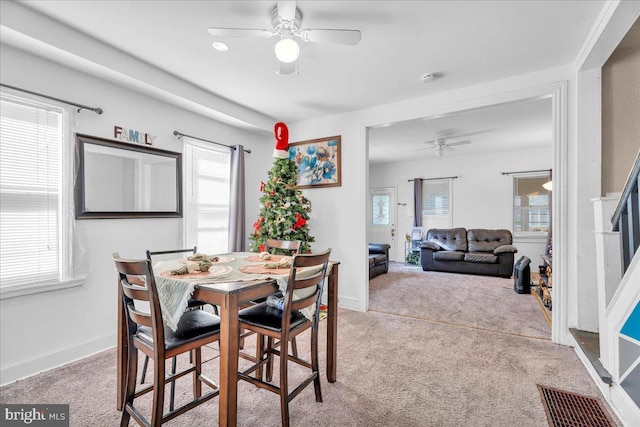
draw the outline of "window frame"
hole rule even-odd
[[[550,190],[548,193],[548,201],[547,208],[549,211],[549,217],[547,225],[547,231],[516,231],[515,207],[516,187],[516,180],[524,178],[544,178],[548,180],[552,179],[550,169],[549,171],[514,173],[511,180],[511,194],[510,198],[511,210],[511,228],[514,240],[536,242],[545,241],[548,236],[548,231],[551,226],[551,200],[552,194]]]
[[[33,95],[27,95],[3,88],[0,92],[0,97],[4,100],[49,110],[55,111],[61,115],[61,137],[59,181],[58,220],[58,241],[59,247],[58,280],[51,282],[30,282],[26,284],[0,286],[0,300],[70,288],[83,285],[85,282],[84,278],[73,277],[72,251],[75,233],[73,215],[73,198],[74,152],[72,121],[76,114],[73,109],[60,103],[52,101],[43,101],[40,97]]]
[[[453,178],[442,178],[440,179],[434,179],[424,180],[422,185],[423,185],[422,193],[423,201],[423,206],[421,211],[422,221],[422,228],[427,231],[432,228],[436,228],[437,227],[432,227],[427,224],[428,217],[425,213],[424,205],[425,197],[425,191],[426,187],[430,184],[436,184],[446,182],[448,189],[448,211],[446,216],[447,218],[447,226],[443,228],[452,228],[453,221]],[[444,215],[440,215],[439,217],[444,217]]]
[[[184,142],[183,149],[183,171],[184,175],[183,180],[183,200],[184,204],[183,211],[183,247],[190,247],[197,246],[199,251],[207,251],[203,247],[196,242],[192,243],[188,241],[191,215],[190,207],[190,203],[192,195],[190,194],[189,187],[192,183],[190,176],[193,173],[192,162],[188,155],[188,145],[196,147],[200,149],[208,150],[218,152],[224,154],[229,154],[229,173],[231,170],[231,160],[229,150],[224,148],[219,148],[213,145],[199,141],[195,139],[186,136],[182,138]],[[228,214],[227,216],[227,237],[230,225]],[[231,176],[229,176],[229,196],[231,189]],[[228,241],[227,246],[221,253],[228,251]],[[227,205],[230,209],[230,200],[228,200]]]

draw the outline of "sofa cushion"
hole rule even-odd
[[[375,266],[375,260],[373,255],[370,255],[369,258],[369,268],[371,268]]]
[[[512,236],[510,230],[505,230],[469,229],[467,233],[468,248],[469,252],[493,252],[498,247],[504,245],[512,245]]]
[[[451,229],[430,229],[427,234],[427,240],[436,243],[441,247],[447,251],[467,251],[468,247],[467,242],[467,232],[465,228],[455,228]]]
[[[439,251],[433,253],[433,259],[440,261],[464,261],[465,252],[449,251]]]
[[[464,254],[464,261],[468,262],[481,263],[486,263],[490,264],[497,263],[498,257],[490,253],[483,252],[477,253],[479,252],[470,252]]]
[[[421,248],[425,248],[429,249],[433,251],[438,251],[441,249],[442,249],[437,243],[429,241],[423,241],[421,244]]]

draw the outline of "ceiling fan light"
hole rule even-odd
[[[214,49],[218,51],[225,52],[229,50],[229,46],[225,43],[220,41],[214,41],[212,45]]]
[[[549,181],[545,183],[542,185],[544,189],[549,190],[547,191],[552,191],[552,180],[549,180]]]
[[[283,38],[275,44],[275,53],[278,60],[284,63],[289,63],[293,62],[297,60],[299,55],[299,47],[296,41],[290,38]]]

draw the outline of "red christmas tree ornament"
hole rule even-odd
[[[281,122],[277,122],[274,127],[274,133],[276,144],[273,152],[273,156],[277,158],[285,159],[289,157],[289,150],[288,140],[289,136],[288,129],[285,123]]]

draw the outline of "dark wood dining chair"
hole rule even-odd
[[[289,241],[276,239],[267,239],[265,243],[266,252],[272,252],[273,254],[292,255],[299,253],[302,242],[298,240]],[[240,356],[250,361],[257,362],[260,350],[258,346],[256,346],[257,353],[255,357],[243,352],[240,353]],[[254,331],[245,331],[243,330],[240,337],[241,347],[243,347],[245,338],[254,334]],[[294,356],[298,355],[296,342],[293,338],[291,345],[291,351]],[[243,308],[266,301],[266,297],[252,301],[248,304],[242,307]],[[282,297],[282,293],[278,291],[275,295],[280,298]]]
[[[151,257],[168,255],[185,254],[195,255],[197,252],[197,245],[192,248],[155,251],[146,250],[146,256],[149,261],[153,261]],[[187,303],[187,309],[202,309],[207,303],[196,299],[190,298]],[[170,387],[169,411],[173,411],[175,404],[175,382],[173,382]],[[148,367],[149,356],[145,356],[145,360],[143,365],[143,369],[141,375],[140,384],[144,384]],[[172,359],[171,375],[175,374],[177,366],[177,356]],[[214,314],[217,315],[219,314],[217,305],[212,305]]]
[[[258,345],[262,350],[260,359],[254,364],[238,374],[239,379],[247,381],[255,385],[280,395],[282,426],[289,426],[289,402],[294,398],[308,385],[313,381],[317,403],[322,401],[318,357],[318,326],[321,300],[331,249],[319,253],[294,255],[292,265],[284,295],[284,306],[282,310],[270,306],[265,302],[244,309],[239,312],[240,327],[258,333]],[[292,338],[311,328],[311,363],[288,353],[288,345]],[[290,361],[310,369],[312,373],[289,394],[288,365]],[[271,383],[274,355],[278,355],[280,376],[279,387]],[[298,311],[304,308],[311,307],[315,304],[312,321]],[[294,291],[307,290],[313,292],[306,297],[294,300]],[[319,272],[309,277],[309,272],[305,274],[299,268],[321,267]],[[260,371],[266,365],[266,381],[262,380]],[[275,340],[280,340],[279,351],[274,344]],[[268,337],[265,348],[264,337]],[[255,372],[255,376],[250,375]]]
[[[128,347],[126,379],[126,388],[121,421],[121,427],[128,426],[131,416],[142,426],[158,426],[211,399],[219,394],[218,386],[209,378],[202,374],[202,346],[218,341],[220,336],[220,317],[203,310],[186,311],[182,316],[175,332],[165,326],[162,317],[155,280],[150,260],[127,260],[114,253],[113,257],[118,273],[118,284],[122,297],[127,333]],[[164,415],[164,403],[165,385],[189,373],[193,373],[193,400]],[[138,357],[138,350],[154,360],[154,383],[136,392]],[[165,360],[186,352],[192,352],[193,362],[190,367],[167,377],[165,371]],[[153,390],[152,410],[150,420],[146,419],[134,405],[134,400]],[[136,301],[148,303],[148,311],[143,311],[136,307]],[[202,396],[202,383],[211,387],[211,391]]]

